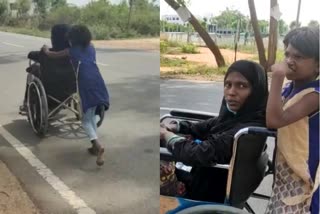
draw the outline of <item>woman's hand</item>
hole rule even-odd
[[[160,125],[160,140],[164,140],[165,139],[165,135],[168,133],[170,133],[167,129],[167,128],[162,122]]]

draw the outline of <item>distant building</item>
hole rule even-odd
[[[177,24],[184,25],[184,23],[178,15],[163,15],[162,18],[162,20],[168,22],[168,23]]]

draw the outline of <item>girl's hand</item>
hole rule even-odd
[[[42,52],[47,53],[49,51],[49,47],[47,45],[43,45],[41,49],[41,51],[44,51]]]
[[[290,72],[290,70],[286,63],[284,62],[280,62],[282,63],[277,63],[271,66],[272,77],[283,77],[283,79],[286,75],[286,73]]]

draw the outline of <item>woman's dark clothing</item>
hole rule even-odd
[[[241,129],[250,126],[265,126],[265,111],[268,92],[266,75],[264,71],[258,64],[248,61],[240,60],[230,66],[226,74],[225,78],[232,72],[239,72],[249,81],[252,87],[252,91],[242,107],[236,114],[231,113],[227,108],[225,99],[223,99],[219,114],[219,116],[199,123],[193,123],[186,121],[179,122],[179,133],[192,135],[193,139],[198,139],[202,141],[201,143],[186,139],[180,140],[174,143],[174,148],[172,152],[176,159],[188,165],[193,166],[191,173],[191,180],[186,176],[181,176],[177,173],[178,178],[183,182],[186,178],[187,197],[195,200],[223,202],[225,197],[227,176],[227,170],[205,167],[216,163],[223,164],[229,164],[232,155],[233,143],[233,136]]]

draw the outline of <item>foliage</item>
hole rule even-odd
[[[16,3],[17,3],[18,15],[18,16],[22,17],[20,16],[26,16],[31,7],[31,0],[17,0]]]
[[[309,27],[319,27],[319,22],[315,20],[311,20],[308,24]]]
[[[285,35],[288,31],[289,27],[288,26],[284,21],[285,20],[280,19],[278,22],[279,30],[279,34],[281,35]]]
[[[290,30],[292,30],[297,27],[300,27],[301,26],[301,22],[300,21],[296,27],[296,21],[292,21],[289,26]]]
[[[40,29],[45,30],[49,30],[55,24],[59,23],[72,24],[76,24],[79,22],[80,18],[80,9],[76,7],[68,6],[62,6],[64,7],[59,7],[52,10],[41,22],[39,26]]]
[[[161,56],[160,57],[160,65],[164,67],[178,67],[186,65],[189,63],[187,60],[185,60],[177,58],[169,58]]]
[[[8,0],[0,0],[0,22],[5,15],[6,15],[8,7],[7,8],[8,2]]]
[[[160,24],[159,19],[160,14],[159,13],[160,9],[158,4],[156,1],[142,0],[131,0],[132,6],[132,14],[129,18],[129,3],[127,0],[123,0],[118,4],[113,4],[108,0],[101,0],[91,1],[86,5],[80,8],[79,7],[67,5],[67,0],[18,0],[17,8],[20,12],[21,15],[29,11],[28,2],[35,4],[35,10],[33,16],[25,16],[24,18],[12,16],[6,13],[6,11],[8,4],[7,0],[0,0],[0,20],[5,20],[1,22],[8,26],[23,27],[30,29],[38,29],[41,31],[49,31],[53,25],[61,23],[72,24],[83,24],[88,26],[92,32],[94,39],[124,38],[133,37],[137,37],[158,36]],[[130,25],[128,25],[128,19],[131,18]],[[1,14],[5,17],[1,19]]]
[[[177,42],[164,40],[160,40],[160,53],[169,54],[177,54],[186,53],[195,54],[200,52],[197,50],[197,46],[196,46],[192,44],[184,44]]]
[[[168,46],[169,48],[168,42],[164,40],[160,40],[160,53],[166,53],[168,50]]]
[[[225,9],[227,10],[222,11],[221,14],[215,17],[213,17],[210,19],[210,23],[218,25],[217,26],[217,28],[224,29],[231,29],[236,30],[237,28],[238,20],[241,19],[240,32],[244,32],[246,29],[248,22],[248,18],[241,13],[240,11],[227,8]]]
[[[67,5],[67,1],[65,0],[51,0],[51,8],[54,9],[61,7],[66,7]]]
[[[182,48],[182,52],[184,53],[188,53],[195,54],[200,52],[198,51],[196,46],[192,44],[186,44],[181,47]]]

